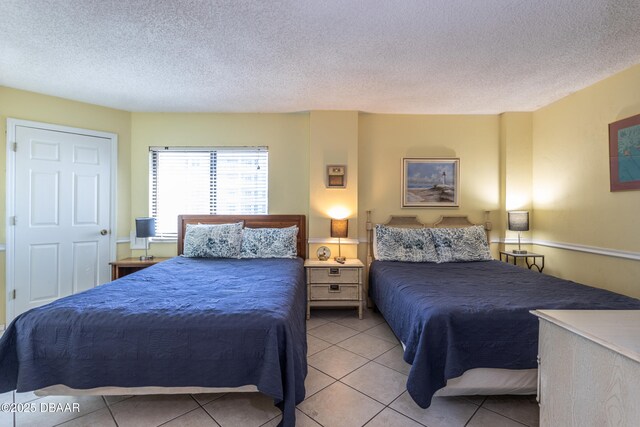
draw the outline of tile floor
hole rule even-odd
[[[312,317],[308,322],[308,358],[309,370],[306,382],[306,400],[297,406],[297,426],[356,427],[435,427],[444,426],[493,427],[538,426],[538,407],[533,396],[496,396],[446,397],[434,398],[431,407],[425,410],[417,406],[407,394],[405,387],[409,366],[402,359],[402,347],[381,316],[367,309],[363,320],[358,319],[355,310],[312,310]],[[156,426],[177,427],[224,426],[243,427],[276,426],[280,419],[279,410],[274,407],[270,399],[258,393],[243,393],[188,395],[49,397],[39,398],[31,393],[0,393],[0,402],[33,403],[39,408],[52,404],[78,403],[79,412],[0,413],[0,427],[86,426],[97,427],[106,426],[135,427]]]

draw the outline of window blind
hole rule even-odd
[[[150,186],[151,190],[150,207],[151,216],[156,217],[156,236],[164,238],[177,238],[177,216],[183,214],[268,214],[268,149],[264,147],[233,147],[150,147]]]

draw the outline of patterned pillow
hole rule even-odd
[[[297,242],[298,226],[283,228],[245,228],[242,233],[241,258],[297,258]]]
[[[374,241],[375,258],[382,261],[434,262],[438,262],[438,258],[435,246],[431,235],[427,228],[406,228],[392,227],[378,224],[375,228]]]
[[[213,258],[238,258],[240,255],[243,222],[229,224],[187,224],[186,229],[184,245],[184,257]]]
[[[429,229],[432,235],[438,256],[440,262],[483,261],[492,259],[484,228],[481,226],[470,226],[472,227],[452,228],[433,228]]]

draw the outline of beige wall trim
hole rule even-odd
[[[309,244],[338,244],[338,238],[309,238],[308,241]],[[351,245],[356,245],[362,242],[362,240],[350,238],[340,239],[340,244]]]
[[[635,260],[640,260],[640,252],[625,251],[621,250],[576,244],[550,241],[538,240],[534,239],[532,243],[535,245],[564,249],[595,254],[620,258]]]
[[[156,237],[152,237],[150,238],[149,239],[149,243],[152,244],[176,244],[177,242],[177,238],[166,238]],[[123,237],[118,239],[118,243],[131,243],[131,239],[128,237]]]
[[[532,239],[523,239],[521,244],[529,244],[575,251],[620,258],[640,261],[640,252],[627,251],[579,244]],[[491,243],[517,244],[517,239],[492,239]]]
[[[496,238],[492,238],[490,241],[491,244],[518,244],[518,239],[516,238],[501,238],[503,239]],[[531,239],[526,239],[522,238],[521,240],[521,244],[528,244],[526,245],[537,244]]]

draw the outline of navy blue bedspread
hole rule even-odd
[[[534,309],[640,309],[640,300],[549,276],[497,261],[436,264],[374,261],[370,270],[370,296],[399,339],[406,344],[404,360],[412,365],[407,382],[407,389],[417,404],[424,408],[428,407],[435,392],[446,385],[447,379],[458,377],[465,371],[474,368],[491,368],[524,369],[537,367],[536,359],[538,347],[538,319],[528,312]]]
[[[58,384],[80,389],[108,386],[130,387],[147,386],[179,387],[183,386],[232,387],[253,384],[262,392],[272,397],[283,412],[283,426],[295,425],[295,405],[305,399],[304,381],[307,373],[306,354],[306,291],[302,259],[197,259],[176,257],[115,281],[26,312],[13,321],[0,341],[0,393],[16,389],[23,392]]]

